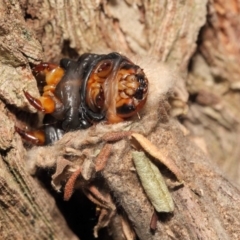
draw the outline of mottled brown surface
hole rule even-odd
[[[180,171],[184,173],[183,179],[184,185],[170,190],[175,206],[174,215],[170,214],[167,219],[163,220],[159,214],[160,219],[157,224],[157,229],[154,235],[150,231],[150,222],[153,211],[153,207],[146,196],[140,183],[132,161],[131,151],[133,150],[130,139],[125,139],[112,144],[112,153],[104,170],[100,176],[96,176],[97,180],[103,179],[106,183],[101,187],[101,191],[111,191],[115,204],[121,208],[120,214],[124,211],[130,222],[130,224],[140,239],[230,239],[238,239],[239,233],[239,213],[240,194],[239,190],[231,185],[222,175],[220,171],[200,149],[185,137],[177,122],[173,120],[164,123],[158,122],[153,131],[148,133],[148,139],[160,149],[164,155],[172,159],[178,167]],[[81,131],[67,134],[62,138],[60,142],[51,147],[45,148],[44,147],[32,149],[27,161],[34,162],[41,167],[58,165],[57,156],[63,157],[65,154],[65,147],[70,148],[81,149],[88,152],[86,159],[90,157],[96,149],[101,149],[103,145],[101,138],[108,131],[114,130],[108,127],[91,128],[85,133]],[[132,130],[142,133],[143,121],[132,125]],[[158,165],[163,172],[166,179],[170,180],[170,176],[163,165]],[[72,162],[74,166],[73,169],[80,165],[79,161],[75,158]],[[67,174],[60,174],[58,177],[64,180],[69,173]],[[79,183],[74,186],[78,189],[82,180],[79,178]],[[32,159],[33,154],[40,157]],[[81,136],[81,140],[75,140]],[[68,172],[74,171],[70,168]],[[123,126],[119,129],[126,129]]]
[[[33,179],[28,172],[26,172],[24,161],[26,151],[23,146],[20,137],[14,134],[14,123],[9,119],[10,113],[4,108],[1,102],[0,127],[0,133],[1,137],[0,146],[1,150],[0,171],[0,193],[1,237],[3,239],[61,239],[65,238],[76,239],[70,231],[65,227],[66,223],[56,206],[54,200],[42,187],[36,179]]]
[[[240,114],[240,96],[239,92],[240,88],[240,70],[239,66],[240,62],[240,47],[239,43],[240,29],[240,3],[236,0],[227,1],[221,0],[210,0],[208,7],[208,20],[201,33],[198,47],[198,51],[192,61],[192,68],[189,76],[187,88],[192,97],[193,102],[191,103],[190,108],[185,124],[194,137],[199,137],[203,139],[208,152],[211,157],[224,171],[227,176],[238,185],[240,182],[239,177],[240,169],[239,164],[240,150],[240,127],[239,122]]]
[[[1,224],[0,235],[5,239],[77,239],[68,229],[53,200],[41,185],[26,172],[24,158],[25,151],[19,138],[14,131],[15,118],[21,118],[22,114],[18,109],[36,112],[29,105],[23,94],[23,90],[28,90],[34,97],[39,95],[29,64],[36,64],[42,60],[57,62],[63,56],[75,57],[85,51],[100,52],[120,51],[129,55],[139,55],[138,59],[149,59],[144,56],[167,62],[171,68],[180,71],[175,84],[177,97],[171,100],[173,114],[178,115],[187,111],[185,101],[187,97],[185,82],[190,96],[189,111],[183,122],[187,129],[174,120],[167,122],[168,117],[163,103],[160,107],[159,124],[154,130],[149,132],[148,138],[158,146],[164,154],[169,154],[184,174],[185,187],[171,191],[175,204],[175,211],[173,216],[165,221],[159,221],[157,233],[153,235],[148,231],[153,209],[142,189],[132,165],[129,152],[130,148],[128,140],[123,140],[114,146],[115,151],[102,175],[115,198],[115,204],[122,207],[140,239],[238,239],[240,235],[239,230],[239,191],[223,178],[219,169],[194,145],[193,141],[224,169],[226,175],[239,184],[239,109],[239,18],[239,1],[210,0],[206,9],[207,1],[193,0],[180,1],[170,0],[151,1],[137,0],[114,0],[108,1],[94,0],[54,1],[16,0],[10,1],[4,0],[0,3],[0,113],[0,184]],[[42,160],[36,165],[42,167],[54,167],[60,151],[51,158],[47,158],[54,152],[39,148],[39,155],[35,152],[31,157]],[[113,231],[113,239],[117,239],[122,232],[121,219],[115,217],[111,223]],[[151,61],[145,60],[152,71],[153,75],[156,67]],[[155,124],[151,119],[145,125],[148,130]],[[77,149],[77,142],[70,147]],[[179,77],[186,77],[188,73],[187,81]],[[120,155],[123,148],[125,153]],[[64,145],[59,145],[62,150]]]

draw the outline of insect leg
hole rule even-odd
[[[32,96],[32,95],[25,91],[24,92],[24,93],[30,104],[38,110],[45,113],[50,113],[54,112],[55,108],[55,103],[53,99],[54,98],[49,95],[45,94],[39,98],[36,98]]]
[[[40,130],[30,131],[26,131],[19,128],[15,126],[15,131],[24,139],[28,142],[29,142],[35,145],[43,145],[45,142],[45,136],[44,132]]]

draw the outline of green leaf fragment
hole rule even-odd
[[[174,209],[174,205],[173,200],[164,180],[159,170],[151,161],[145,154],[144,152],[134,151],[133,150],[132,155],[135,166],[137,172],[141,181],[143,187],[149,199],[157,212],[172,212]]]

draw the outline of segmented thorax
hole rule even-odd
[[[124,119],[132,116],[141,109],[146,101],[147,97],[148,89],[148,81],[142,69],[138,66],[133,63],[125,57],[118,54],[118,58],[111,59],[105,59],[96,64],[88,80],[87,87],[86,102],[89,108],[94,112],[106,112],[106,118],[110,123],[122,121]]]

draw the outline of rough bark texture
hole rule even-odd
[[[239,153],[239,111],[239,78],[240,74],[239,69],[239,63],[240,59],[238,38],[239,40],[239,24],[240,20],[239,13],[240,5],[239,1],[227,1],[215,0],[209,2],[208,9],[208,20],[201,33],[201,40],[199,43],[199,50],[192,61],[192,70],[189,76],[188,83],[188,90],[192,96],[192,102],[188,116],[188,118],[185,122],[186,126],[190,129],[194,136],[199,138],[204,139],[206,148],[212,159],[217,162],[232,181],[239,185]]]
[[[190,95],[189,111],[182,121],[188,130],[184,129],[177,121],[171,119],[163,124],[163,119],[158,119],[156,127],[146,136],[166,154],[170,156],[184,174],[184,186],[171,191],[175,205],[173,217],[158,221],[157,230],[153,235],[149,230],[149,223],[153,209],[140,184],[132,165],[129,153],[131,149],[128,140],[122,140],[114,146],[115,150],[101,176],[105,180],[104,191],[110,192],[114,203],[127,217],[127,221],[140,239],[215,239],[239,239],[239,210],[240,192],[226,180],[212,161],[216,162],[237,186],[239,182],[239,120],[239,43],[239,2],[235,0],[230,1],[216,0],[187,0],[183,1],[169,0],[150,1],[138,0],[117,0],[111,1],[97,0],[49,1],[3,0],[0,4],[0,119],[0,197],[1,223],[0,234],[3,239],[77,239],[68,227],[56,206],[53,198],[49,195],[41,184],[26,171],[24,157],[25,151],[20,138],[14,131],[14,125],[25,123],[29,113],[32,118],[35,111],[28,103],[23,94],[23,88],[35,96],[39,95],[29,64],[35,64],[43,60],[57,62],[64,56],[75,58],[83,52],[104,52],[117,51],[129,55],[136,55],[140,58],[150,57],[167,63],[171,69],[179,71],[179,76],[175,85],[175,99],[171,100],[174,115],[186,113],[186,106],[183,102],[187,99],[186,88]],[[112,239],[124,239],[119,218],[115,217],[111,223]],[[51,167],[56,166],[57,157],[62,155],[60,150],[56,156],[51,158]],[[43,149],[43,160],[54,151]],[[155,70],[150,60],[149,67]],[[79,146],[73,144],[74,148],[78,150]],[[121,155],[122,163],[118,164]],[[38,148],[35,154],[43,148]]]
[[[26,151],[22,144],[21,138],[14,134],[14,126],[12,114],[7,110],[1,101],[0,107],[1,111],[0,118],[0,133],[1,137],[0,146],[1,150],[0,173],[0,187],[1,235],[1,239],[61,239],[66,238],[73,239],[77,239],[68,228],[60,226],[66,226],[66,223],[56,206],[54,199],[44,190],[39,182],[31,177],[26,171],[24,162]]]

